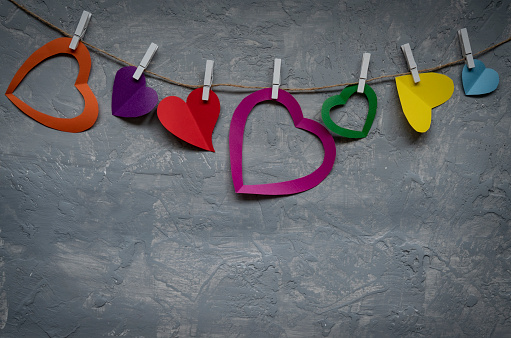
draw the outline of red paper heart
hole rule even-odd
[[[188,96],[185,103],[181,98],[173,96],[167,97],[160,102],[157,109],[157,114],[160,121],[166,129],[179,138],[191,144],[203,149],[214,152],[212,141],[212,134],[220,113],[220,103],[216,94],[212,91],[210,91],[209,101],[202,101],[202,87],[192,91]]]

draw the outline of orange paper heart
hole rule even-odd
[[[85,45],[81,41],[75,51],[71,50],[69,46],[72,38],[59,38],[53,40],[41,47],[32,54],[17,71],[6,92],[6,96],[23,112],[38,122],[48,127],[62,131],[69,132],[81,132],[90,128],[96,122],[98,115],[98,104],[96,98],[87,83],[91,67],[91,62],[90,55]],[[68,54],[76,58],[79,66],[79,72],[75,82],[75,86],[83,97],[85,102],[83,110],[81,114],[73,118],[61,118],[50,116],[36,110],[15,96],[13,93],[17,87],[28,73],[39,64],[48,58],[60,54]]]

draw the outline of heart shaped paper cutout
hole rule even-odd
[[[185,141],[200,148],[213,152],[215,151],[212,142],[212,134],[220,113],[220,103],[216,94],[210,90],[209,101],[202,101],[202,88],[197,88],[188,95],[186,103],[181,98],[172,96],[167,97],[160,102],[157,109],[157,114],[160,121],[166,129],[176,136]]]
[[[90,55],[85,45],[81,41],[73,52],[69,47],[72,38],[58,38],[44,45],[34,52],[23,64],[18,70],[14,76],[6,92],[6,95],[12,103],[16,105],[20,110],[38,122],[48,127],[66,132],[81,132],[90,128],[94,124],[97,119],[99,107],[96,98],[87,83],[91,67],[91,62]],[[60,54],[67,54],[73,56],[77,61],[79,66],[79,70],[77,78],[75,82],[75,86],[84,99],[84,108],[81,114],[73,118],[60,118],[51,116],[38,111],[33,108],[15,96],[13,93],[17,87],[28,73],[39,64],[48,58]]]
[[[133,75],[138,67],[128,66],[118,70],[115,77],[112,96],[112,115],[120,117],[137,117],[145,115],[154,109],[158,103],[158,95],[155,90],[146,86],[146,79],[143,72],[139,80],[134,80]]]
[[[464,91],[467,96],[471,96],[487,94],[492,92],[498,87],[499,81],[499,77],[498,73],[494,70],[490,68],[486,68],[483,62],[482,62],[474,58],[475,68],[470,69],[465,65],[462,71],[462,80]]]
[[[454,91],[454,86],[453,82],[448,76],[436,73],[420,73],[420,82],[414,83],[412,75],[408,75],[400,76],[395,78],[398,93],[403,111],[410,125],[418,132],[422,133],[427,131],[431,124],[431,112],[432,108],[436,107],[447,101],[452,95]]]
[[[234,112],[231,122],[229,136],[229,142],[231,169],[234,186],[236,193],[267,195],[288,195],[303,192],[316,186],[320,183],[327,177],[331,170],[335,161],[336,151],[334,139],[325,127],[313,120],[304,118],[299,104],[292,95],[282,90],[278,90],[278,99],[274,100],[271,99],[272,88],[266,88],[253,93],[243,99]],[[324,150],[324,158],[320,167],[310,174],[306,176],[296,179],[277,183],[250,185],[243,185],[242,155],[244,130],[247,119],[252,109],[259,103],[270,100],[278,102],[284,105],[293,119],[294,127],[310,132],[319,138],[322,143]]]
[[[363,138],[367,136],[371,128],[376,114],[377,102],[377,96],[371,87],[366,84],[364,88],[364,94],[368,101],[368,113],[362,131],[352,130],[338,126],[331,118],[330,113],[331,109],[337,106],[345,105],[350,97],[357,92],[358,85],[352,85],[343,89],[339,95],[336,95],[329,98],[323,103],[321,113],[323,121],[329,130],[341,136],[349,138]]]

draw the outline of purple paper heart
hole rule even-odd
[[[146,87],[146,81],[145,76],[143,73],[138,81],[132,77],[137,67],[131,66],[119,69],[115,77],[112,96],[112,115],[120,117],[138,117],[146,114],[153,110],[158,103],[158,95],[154,89]]]

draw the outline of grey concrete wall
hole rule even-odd
[[[500,74],[500,86],[494,93],[481,97],[466,97],[461,89],[461,65],[441,71],[454,80],[455,92],[448,102],[434,110],[432,127],[424,136],[413,132],[402,115],[394,81],[372,84],[380,103],[370,136],[357,142],[336,138],[337,156],[333,171],[323,183],[308,192],[286,197],[238,196],[232,189],[227,136],[233,111],[248,92],[229,89],[217,90],[223,108],[213,136],[216,153],[203,152],[177,139],[163,128],[155,114],[129,121],[111,116],[110,106],[114,74],[122,65],[92,52],[93,67],[89,82],[99,101],[100,116],[92,129],[75,135],[46,128],[22,113],[0,94],[0,337],[93,337],[106,336],[156,337],[245,337],[442,336],[511,337],[511,156],[510,43],[478,58]],[[283,59],[284,86],[301,87],[328,85],[357,79],[363,51],[372,52],[370,76],[407,71],[399,45],[410,41],[420,69],[431,67],[461,58],[456,30],[467,26],[474,51],[479,51],[511,35],[511,1],[476,0],[462,1],[220,1],[106,1],[94,2],[25,0],[23,5],[72,33],[83,9],[94,13],[85,40],[137,64],[151,41],[161,46],[149,69],[179,81],[201,84],[206,58],[215,59],[214,82],[269,86],[275,56]],[[280,105],[258,105],[249,118],[245,138],[245,176],[247,183],[272,182],[308,174],[319,165],[322,155],[319,140],[293,127],[289,116]],[[32,71],[15,94],[42,111],[58,116],[72,117],[82,110],[83,100],[73,86],[78,66],[71,57],[55,57]],[[16,70],[34,50],[60,35],[3,0],[0,7],[1,92],[5,91]],[[333,115],[346,126],[362,126],[367,103],[358,97]],[[306,117],[319,120],[322,101],[339,91],[295,95]],[[187,97],[189,90],[149,78],[148,83],[163,98],[170,95]]]

